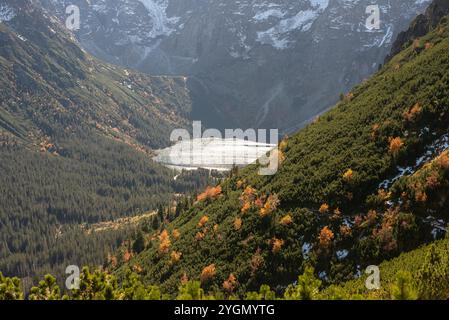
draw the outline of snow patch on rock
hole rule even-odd
[[[15,11],[11,8],[5,4],[0,4],[0,22],[8,22],[12,20],[16,15]]]
[[[146,9],[152,21],[153,27],[151,32],[149,36],[152,38],[156,38],[162,36],[168,36],[175,31],[176,31],[173,25],[179,22],[180,18],[178,17],[174,17],[168,18],[166,11],[168,6],[168,0],[138,0]]]
[[[263,12],[259,12],[253,19],[259,21],[263,21],[272,16],[283,18],[274,26],[264,31],[257,32],[257,41],[263,44],[270,44],[275,48],[280,50],[288,48],[291,42],[288,38],[288,33],[295,31],[300,31],[304,32],[308,31],[319,16],[329,6],[329,0],[309,0],[310,8],[306,10],[302,10],[292,17],[284,18],[284,13],[277,9],[270,9]]]

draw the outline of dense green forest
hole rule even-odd
[[[31,275],[42,275],[51,270],[60,276],[68,264],[80,264],[101,265],[111,251],[132,235],[132,228],[127,232],[110,230],[104,233],[87,235],[78,227],[85,223],[89,225],[106,221],[113,221],[122,217],[140,215],[149,211],[158,210],[160,206],[168,207],[173,200],[173,193],[190,193],[212,181],[208,172],[186,173],[174,180],[175,173],[154,163],[145,155],[124,144],[113,142],[109,139],[99,136],[90,135],[88,139],[60,141],[63,150],[59,156],[30,150],[20,145],[13,147],[0,147],[0,204],[0,270],[9,275],[19,275],[23,277]]]
[[[340,283],[354,278],[369,265],[376,264],[444,236],[447,220],[446,200],[448,196],[449,155],[441,152],[448,148],[447,140],[449,113],[449,26],[447,17],[427,35],[412,41],[374,76],[353,89],[330,111],[319,117],[311,124],[293,136],[282,141],[278,151],[281,162],[279,171],[274,176],[261,176],[257,174],[258,165],[248,167],[235,174],[220,185],[210,188],[198,196],[197,201],[170,224],[160,228],[159,232],[147,234],[146,249],[138,254],[131,253],[128,263],[109,266],[120,278],[124,277],[129,266],[139,266],[144,283],[159,285],[162,291],[172,294],[178,291],[179,278],[198,279],[204,270],[213,269],[215,277],[203,285],[206,292],[222,290],[222,284],[232,273],[239,285],[235,292],[240,296],[246,292],[256,290],[264,283],[274,288],[276,293],[283,293],[310,264],[324,286]],[[118,255],[129,254],[132,249],[128,246],[119,251]]]
[[[0,143],[0,269],[6,275],[15,275],[24,278],[26,288],[35,279],[50,271],[60,277],[68,264],[101,266],[108,254],[132,236],[137,225],[126,224],[117,230],[111,228],[101,232],[87,232],[91,225],[106,222],[118,224],[126,217],[139,217],[173,205],[176,193],[190,194],[216,180],[210,177],[208,172],[185,172],[174,179],[176,173],[151,161],[153,149],[168,146],[171,129],[186,127],[191,106],[184,77],[153,77],[101,62],[80,48],[71,34],[47,13],[29,1],[7,1],[17,14],[9,23],[0,23]],[[152,223],[139,221],[145,225]]]

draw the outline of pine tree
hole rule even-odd
[[[61,297],[60,290],[56,282],[56,279],[51,275],[46,275],[43,280],[40,281],[38,286],[32,288],[29,298],[31,300],[59,300]]]
[[[135,253],[139,253],[143,251],[145,248],[145,241],[143,233],[140,231],[139,231],[136,236],[136,238],[133,244],[133,248],[132,248]]]
[[[315,278],[314,273],[314,269],[311,267],[307,267],[303,275],[299,276],[297,285],[291,286],[288,287],[284,295],[285,299],[290,300],[311,300],[316,299],[319,293],[319,289],[321,285],[321,281]]]
[[[392,299],[397,300],[416,300],[418,296],[416,291],[413,286],[413,282],[411,274],[403,271],[399,271],[396,276],[396,280],[392,287],[391,293]]]
[[[23,300],[22,284],[19,278],[10,278],[4,277],[2,273],[0,271],[0,300]]]

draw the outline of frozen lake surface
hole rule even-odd
[[[181,141],[168,148],[156,151],[157,155],[152,159],[168,167],[179,170],[195,170],[199,168],[212,169],[223,171],[229,170],[235,165],[241,167],[249,165],[275,148],[276,144],[270,144],[238,139],[201,138],[203,139],[194,139],[186,141]]]

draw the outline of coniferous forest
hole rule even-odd
[[[326,112],[318,114],[301,129],[284,135],[268,154],[276,158],[278,169],[274,175],[259,175],[262,164],[257,161],[247,166],[236,166],[225,172],[208,169],[178,170],[164,166],[154,160],[157,150],[171,146],[170,133],[175,129],[186,129],[190,125],[195,102],[186,77],[179,75],[154,76],[103,61],[83,48],[76,36],[45,8],[46,1],[0,0],[0,190],[0,300],[379,300],[449,300],[449,93],[449,0],[434,0],[393,43],[391,52],[375,73],[340,96],[339,101]],[[80,275],[67,287],[67,266],[79,267]]]

